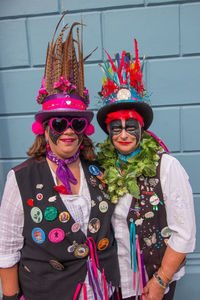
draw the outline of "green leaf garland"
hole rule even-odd
[[[159,158],[158,151],[164,152],[164,150],[154,138],[145,132],[144,132],[142,141],[140,142],[141,152],[132,157],[127,159],[128,163],[122,161],[119,157],[115,148],[111,143],[109,138],[102,143],[98,143],[97,146],[100,150],[97,154],[98,160],[105,171],[104,174],[104,179],[108,186],[108,190],[110,198],[112,203],[117,203],[119,197],[123,196],[127,193],[129,193],[134,197],[138,199],[140,198],[140,191],[137,182],[137,178],[142,175],[146,177],[154,177],[156,174],[156,170],[158,163]]]

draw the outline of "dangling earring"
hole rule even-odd
[[[84,145],[81,145],[80,148],[81,150],[84,149]]]
[[[47,140],[46,144],[47,142],[46,147],[47,152],[50,148],[48,141]]]

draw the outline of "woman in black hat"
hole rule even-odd
[[[81,24],[75,22],[71,27],[64,43],[62,41],[65,26],[56,40],[52,42],[49,48],[46,63],[45,74],[37,100],[42,106],[42,110],[37,113],[32,129],[37,136],[33,145],[28,152],[30,158],[9,172],[1,206],[0,215],[0,260],[3,300],[14,300],[19,299],[36,300],[109,299],[112,295],[119,282],[119,272],[116,248],[111,222],[111,216],[115,206],[109,200],[105,183],[102,179],[103,175],[95,160],[94,148],[89,136],[95,131],[91,123],[93,116],[93,112],[88,110],[89,98],[88,92],[84,86],[82,46],[77,35],[77,41],[79,52],[79,58],[77,62],[74,39],[72,33],[74,27]]]
[[[135,39],[135,61],[131,60],[130,55],[123,51],[121,59],[117,53],[114,63],[108,54],[110,62],[101,67],[105,73],[101,95],[103,105],[97,113],[97,119],[100,126],[108,135],[108,139],[103,143],[98,145],[100,150],[97,156],[101,165],[105,170],[104,178],[108,186],[111,202],[116,204],[112,220],[117,242],[120,271],[120,299],[127,299],[158,300],[164,299],[169,300],[173,299],[176,281],[184,275],[184,268],[186,253],[193,251],[195,246],[195,224],[192,193],[186,172],[177,160],[168,154],[166,146],[153,134],[147,130],[153,121],[153,112],[149,103],[148,95],[144,88],[141,66],[138,55],[137,44]]]

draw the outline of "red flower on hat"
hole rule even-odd
[[[115,84],[116,83],[108,78],[105,82],[104,81],[102,93],[103,97],[107,97],[111,94],[113,93],[117,93],[117,92],[119,89],[119,87]]]
[[[37,100],[38,104],[41,104],[43,100],[48,94],[47,90],[46,89],[42,87],[43,88],[40,88],[38,93]]]
[[[77,88],[76,87],[75,85],[74,85],[64,77],[63,76],[58,78],[58,79],[59,80],[54,83],[54,88],[60,91],[61,92],[66,92],[70,93]]]

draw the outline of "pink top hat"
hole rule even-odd
[[[64,33],[67,28],[66,24],[54,42],[56,32],[66,12],[64,12],[56,28],[51,42],[48,46],[45,67],[45,71],[41,86],[37,99],[38,104],[42,104],[42,109],[34,115],[36,122],[33,123],[32,129],[35,134],[43,134],[42,125],[44,121],[53,117],[59,116],[63,117],[67,116],[82,117],[86,118],[91,127],[90,123],[93,119],[94,113],[87,109],[89,104],[89,94],[84,85],[84,64],[83,51],[82,34],[83,24],[76,22],[70,27],[64,43],[63,38]],[[77,26],[77,38],[73,39],[73,28]],[[81,25],[81,43],[79,40],[79,28]],[[76,49],[78,49],[78,59],[76,53]]]

